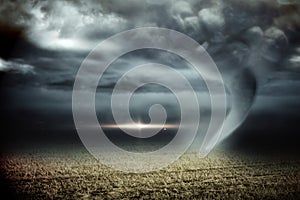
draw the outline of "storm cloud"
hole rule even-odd
[[[293,106],[299,94],[300,80],[299,70],[300,66],[300,4],[295,0],[254,0],[248,1],[226,0],[198,0],[179,1],[167,0],[163,1],[115,0],[91,1],[87,2],[82,0],[64,1],[34,1],[17,2],[11,1],[2,1],[0,8],[0,64],[2,101],[1,110],[7,112],[22,112],[19,110],[29,110],[37,116],[43,115],[42,119],[45,129],[61,121],[72,126],[71,105],[71,93],[76,73],[83,60],[93,48],[108,37],[125,30],[141,27],[162,27],[177,30],[193,38],[205,48],[218,66],[226,82],[231,86],[240,85],[248,88],[235,90],[237,93],[253,91],[258,88],[257,94],[262,97],[284,97],[282,101],[292,101]],[[130,55],[125,55],[112,64],[110,68],[99,83],[99,91],[103,91],[104,99],[108,97],[118,78],[127,70],[138,65],[151,62],[157,62],[171,66],[179,71],[187,77],[200,96],[207,91],[204,82],[190,70],[189,64],[177,56],[166,52],[154,52],[150,50],[132,52]],[[171,108],[177,103],[167,98],[169,91],[155,85],[151,85],[138,91],[138,93],[151,93],[157,95],[161,93],[165,105]],[[267,102],[259,99],[255,103],[256,108],[262,108]],[[98,110],[106,110],[109,105],[108,101],[98,106]],[[145,98],[145,104],[149,104],[154,100],[150,98]],[[11,117],[4,120],[9,121],[14,121],[14,114],[10,113]],[[236,77],[244,77],[252,82],[242,81]],[[170,109],[171,115],[176,116],[177,110]],[[61,115],[56,121],[54,116],[57,112]],[[25,99],[21,103],[10,99]],[[140,77],[153,76],[150,72]],[[138,104],[136,111],[141,110],[142,105]],[[36,116],[30,123],[36,124]],[[238,79],[242,84],[233,81]],[[136,81],[129,84],[138,84]],[[249,74],[245,76],[240,74]]]

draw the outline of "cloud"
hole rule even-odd
[[[297,48],[295,52],[291,55],[290,56],[287,61],[286,64],[288,69],[295,71],[300,72],[300,48]]]
[[[86,7],[82,8],[66,1],[54,1],[50,3],[41,3],[35,6],[31,11],[31,13],[34,17],[34,21],[30,29],[29,37],[43,47],[47,48],[58,49],[85,50],[89,50],[95,46],[102,39],[108,35],[124,30],[127,27],[126,20],[118,16],[113,13],[109,14],[105,14],[101,11],[101,5],[95,6],[100,8],[93,12],[93,7]]]
[[[23,74],[30,73],[34,73],[34,68],[33,66],[28,64],[24,64],[24,60],[6,61],[0,58],[0,72],[6,72],[19,73]]]
[[[297,55],[285,55],[292,48],[288,42],[290,38],[289,30],[280,25],[292,19],[299,20],[297,12],[286,12],[287,7],[278,2],[266,0],[259,1],[255,0],[244,2],[232,0],[197,1],[193,0],[176,2],[169,0],[159,2],[131,0],[126,1],[114,0],[92,1],[88,3],[80,0],[68,1],[58,1],[46,1],[24,2],[17,4],[10,1],[5,2],[0,8],[1,23],[6,23],[15,29],[23,31],[26,38],[40,48],[61,52],[62,57],[71,51],[86,52],[94,47],[102,40],[120,31],[142,26],[156,26],[176,29],[192,37],[201,43],[205,43],[208,51],[223,73],[229,73],[244,67],[249,67],[258,72],[259,76],[267,76],[259,69],[268,68],[275,70],[280,65],[276,64],[288,57],[292,67],[297,65]],[[86,54],[79,56],[75,55],[67,60],[52,58],[49,51],[49,58],[58,60],[50,63],[40,62],[35,58],[31,60],[35,65],[37,61],[40,70],[45,70],[38,75],[47,77],[45,84],[60,86],[64,84],[69,85],[75,74],[78,67]],[[179,61],[165,54],[161,54],[159,61],[167,60],[166,64],[172,64]],[[112,79],[122,72],[117,69],[107,77],[107,86],[111,86]],[[128,65],[134,65],[138,63],[135,59],[128,59]],[[297,8],[296,3],[289,1],[288,8],[293,7]],[[144,58],[150,55],[142,54]],[[54,73],[56,78],[52,78]]]
[[[290,62],[295,66],[293,67],[300,68],[300,56],[294,56],[290,58]]]
[[[15,3],[8,1],[3,4],[0,9],[1,13],[1,17],[0,24],[9,24],[16,27],[23,28],[28,39],[33,43],[43,48],[61,50],[59,49],[72,50],[89,50],[95,46],[100,41],[110,35],[121,31],[127,29],[127,21],[121,17],[114,13],[105,13],[99,3],[87,4],[82,2],[68,1],[43,1]]]
[[[206,38],[215,42],[219,42],[223,40],[224,40],[223,31],[224,33],[225,24],[225,20],[222,12],[223,6],[222,1],[218,1],[213,7],[201,9],[198,14],[200,22],[206,33]]]
[[[258,26],[264,29],[266,28],[261,26],[270,26],[273,22],[280,27],[284,24],[291,23],[299,20],[297,9],[292,12],[286,12],[286,7],[280,6],[283,2],[276,2],[268,0],[243,2],[232,0],[196,1],[195,0],[183,1],[175,1],[168,0],[160,2],[130,0],[124,1],[116,0],[90,1],[89,3],[80,0],[68,1],[44,1],[24,2],[16,4],[11,1],[6,2],[0,7],[1,12],[0,16],[5,23],[20,27],[25,27],[27,36],[31,41],[41,47],[54,49],[77,50],[82,51],[91,49],[102,40],[112,35],[121,31],[136,27],[147,26],[155,26],[172,28],[183,32],[202,42],[209,40],[220,41],[224,41],[224,37],[229,33],[240,34],[239,32],[254,26]],[[289,1],[288,6],[297,4],[293,1]],[[276,13],[275,17],[268,13]]]

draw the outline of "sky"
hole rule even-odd
[[[67,1],[28,1],[19,2],[11,1],[0,1],[0,94],[1,142],[2,149],[11,149],[17,146],[31,147],[34,143],[39,145],[80,143],[72,117],[72,90],[76,74],[85,57],[102,41],[113,35],[132,28],[151,27],[159,27],[172,29],[188,35],[204,47],[212,58],[223,75],[232,103],[229,109],[233,114],[228,130],[222,139],[234,147],[256,149],[265,147],[283,149],[290,147],[298,148],[299,131],[298,122],[300,118],[300,5],[297,0],[253,0],[249,1],[227,0],[190,0],[186,1],[164,0],[141,1],[137,0]],[[99,119],[100,123],[107,124],[113,123],[112,115],[109,107],[111,92],[117,81],[125,72],[135,66],[151,62],[155,62],[171,66],[185,76],[197,92],[202,110],[204,129],[209,115],[209,97],[203,80],[190,69],[188,63],[178,56],[167,52],[149,49],[135,51],[124,55],[113,63],[100,81],[96,97],[96,113],[103,113]],[[139,89],[133,98],[131,106],[133,119],[149,123],[148,111],[151,104],[160,103],[165,106],[168,116],[167,122],[171,124],[179,124],[180,109],[174,95],[164,87],[153,84]],[[171,77],[153,72],[147,72],[137,77],[142,80],[146,80],[150,77],[163,77],[180,90],[181,86],[173,82]],[[168,130],[168,134],[162,133],[149,141],[163,140],[167,143],[172,138],[174,130]],[[114,130],[107,133],[121,141],[126,136],[114,135]],[[138,84],[128,76],[128,84]]]

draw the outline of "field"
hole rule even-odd
[[[84,150],[52,151],[36,151],[6,154],[1,157],[1,169],[5,182],[18,199],[101,199],[140,198],[147,199],[160,198],[209,199],[300,199],[300,159],[288,157],[250,155],[218,149],[213,152],[205,159],[200,159],[193,153],[187,154],[167,168],[157,172],[138,174],[115,171],[102,165]]]

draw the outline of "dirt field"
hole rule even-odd
[[[166,198],[173,199],[177,198],[192,199],[300,199],[300,159],[271,157],[266,158],[262,156],[256,155],[249,156],[220,150],[217,150],[204,159],[200,160],[195,154],[189,154],[185,155],[175,163],[163,170],[156,172],[140,174],[126,173],[112,170],[100,164],[84,150],[62,152],[30,152],[19,154],[7,154],[1,158],[1,169],[8,184],[17,197],[21,199],[102,199],[139,198],[148,199],[157,198]]]

